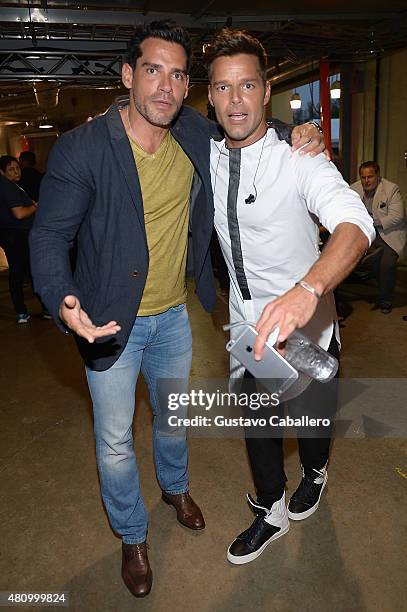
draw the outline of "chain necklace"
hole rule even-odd
[[[127,105],[126,108],[127,116],[127,120],[129,128],[130,134],[132,138],[142,151],[148,155],[152,155],[152,154],[145,150],[145,149],[135,135],[132,127],[130,122],[129,111],[129,105]]]

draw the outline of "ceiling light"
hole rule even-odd
[[[341,95],[341,91],[340,82],[339,80],[335,80],[331,85],[330,89],[330,93],[331,99],[339,99]]]
[[[47,118],[43,118],[40,122],[38,127],[42,129],[49,129],[54,127],[54,126]]]
[[[290,106],[292,110],[297,110],[301,108],[301,98],[299,94],[298,93],[294,93],[291,98],[290,101]]]

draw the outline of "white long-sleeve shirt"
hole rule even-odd
[[[237,280],[233,261],[227,209],[229,176],[229,152],[224,141],[211,141],[211,172],[215,206],[215,226],[231,279],[230,300],[229,304],[231,322],[243,319],[257,322],[265,305],[294,286],[296,282],[303,278],[319,257],[319,221],[332,233],[338,224],[344,222],[355,223],[365,234],[371,243],[375,236],[373,223],[358,195],[345,182],[333,163],[327,161],[323,154],[313,157],[291,152],[290,146],[284,141],[280,141],[273,128],[269,128],[264,138],[251,145],[241,149],[240,179],[237,200],[237,215],[243,264],[251,299],[244,299]],[[321,298],[312,320],[303,328],[303,332],[326,350],[330,344],[336,312],[333,295],[331,292]],[[245,203],[245,198],[257,192],[256,202],[250,204]],[[231,331],[232,336],[241,332],[238,328]]]

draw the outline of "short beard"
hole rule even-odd
[[[156,127],[163,128],[168,128],[171,124],[178,114],[182,105],[175,109],[174,114],[167,118],[160,118],[158,115],[157,117],[149,111],[147,105],[141,104],[137,101],[133,91],[133,100],[135,107],[139,113],[147,122]]]

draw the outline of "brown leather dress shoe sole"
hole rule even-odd
[[[177,510],[177,518],[180,523],[186,527],[193,530],[201,530],[205,528],[205,522],[200,509],[188,493],[176,494],[175,495],[169,494],[163,491],[162,496],[163,501],[169,505],[171,505]]]
[[[145,597],[151,591],[152,583],[152,573],[148,558],[146,541],[140,544],[128,544],[122,543],[122,578],[129,591],[136,597]]]

